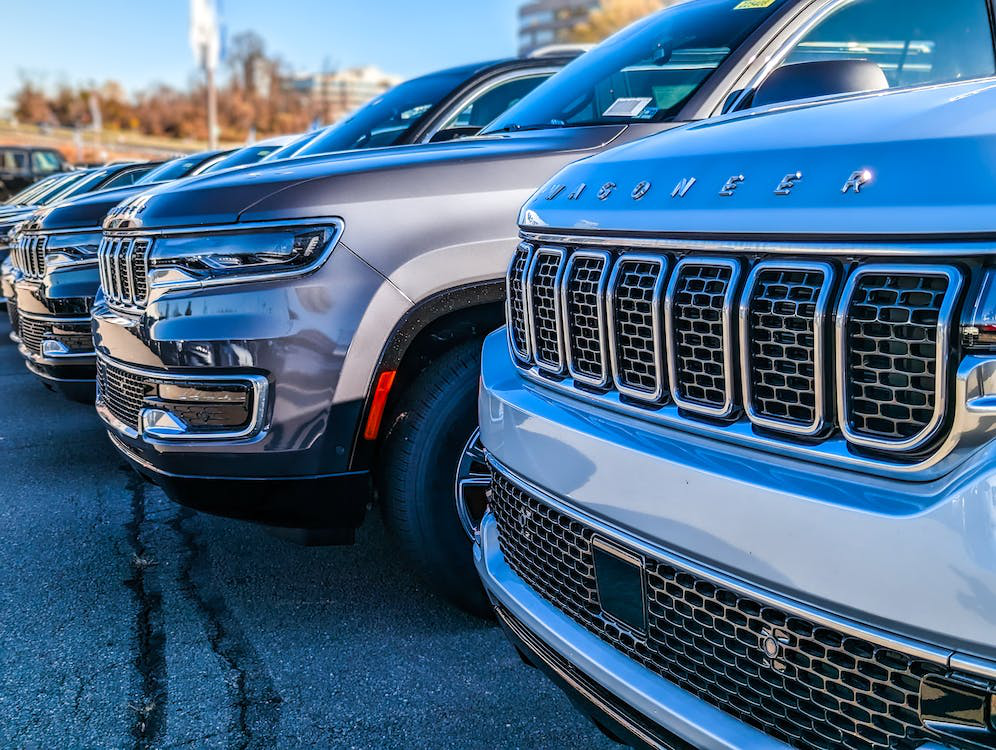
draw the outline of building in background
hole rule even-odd
[[[599,5],[599,0],[533,0],[522,5],[519,10],[519,48],[520,54],[526,55],[543,46],[568,42],[570,33],[578,23],[586,19],[590,11]]]
[[[401,78],[384,72],[375,66],[366,66],[330,72],[295,74],[289,83],[293,89],[307,96],[325,124],[335,122],[401,82]]]

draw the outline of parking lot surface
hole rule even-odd
[[[360,532],[357,546],[342,548],[303,548],[274,537],[259,527],[193,513],[168,502],[159,490],[140,481],[115,454],[92,410],[49,392],[25,371],[3,321],[0,334],[0,748],[613,748],[539,673],[523,666],[496,626],[459,613],[432,594],[406,569],[374,513]]]

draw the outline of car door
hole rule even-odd
[[[539,85],[562,68],[558,66],[524,68],[506,71],[477,82],[428,124],[415,141],[421,143],[445,141],[474,135]]]
[[[740,79],[723,107],[725,111],[748,108],[758,87],[775,70],[784,65],[821,60],[861,59],[875,63],[882,69],[891,88],[907,88],[996,75],[992,10],[987,0],[948,0],[942,4],[934,0],[835,0],[813,6],[802,21],[786,28]]]

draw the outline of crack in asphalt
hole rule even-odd
[[[141,678],[141,696],[138,705],[132,705],[135,716],[131,729],[135,750],[146,750],[155,747],[164,728],[168,697],[166,677],[165,642],[166,636],[163,624],[162,595],[148,574],[149,566],[139,562],[148,559],[147,547],[143,539],[147,519],[146,510],[145,483],[137,474],[127,470],[130,475],[126,488],[130,494],[131,517],[126,527],[133,555],[132,576],[124,583],[134,593],[138,606],[134,621],[137,651],[133,662]]]
[[[230,723],[230,747],[239,750],[249,750],[272,747],[275,742],[283,700],[275,688],[265,666],[245,636],[237,619],[227,606],[222,595],[213,588],[208,554],[205,546],[185,522],[197,515],[189,508],[183,508],[167,523],[181,539],[185,552],[178,578],[179,585],[195,606],[203,623],[212,651],[218,656],[230,673],[230,677],[226,682],[232,695],[231,701],[234,715]]]

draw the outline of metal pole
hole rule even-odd
[[[215,76],[213,66],[209,65],[206,68],[207,83],[208,135],[208,139],[209,149],[213,150],[217,148],[218,144],[217,131],[217,98],[215,84]]]

